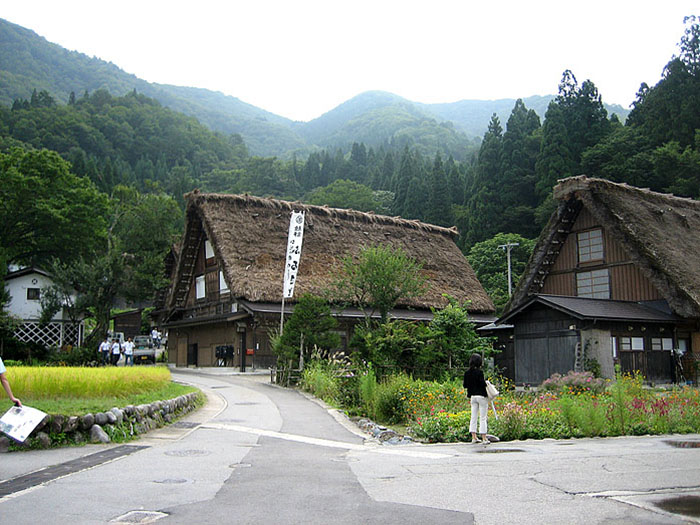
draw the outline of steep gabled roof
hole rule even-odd
[[[295,298],[306,292],[321,294],[337,277],[346,256],[356,256],[364,246],[387,245],[401,248],[421,264],[430,288],[423,296],[399,305],[422,308],[446,306],[447,301],[443,294],[447,294],[461,301],[470,301],[469,311],[492,314],[494,306],[464,256],[453,241],[458,231],[419,222],[361,212],[309,205],[243,195],[206,194],[195,191],[187,195],[186,226],[174,289],[169,302],[170,309],[182,305],[192,280],[193,262],[202,239],[209,239],[223,270],[225,279],[234,298],[257,302],[281,302],[282,280],[290,214],[293,210],[305,212],[305,228],[300,266],[295,287]]]
[[[560,203],[539,238],[529,263],[507,310],[519,307],[531,295],[538,292],[581,208],[585,207],[626,251],[634,263],[659,291],[666,300],[675,314],[688,318],[700,318],[700,265],[698,257],[700,246],[700,201],[655,192],[605,180],[580,176],[560,180],[554,191],[554,196]]]

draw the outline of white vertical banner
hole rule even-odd
[[[292,298],[297,274],[300,261],[304,227],[304,212],[292,212],[290,221],[285,266],[283,285],[283,298]]]

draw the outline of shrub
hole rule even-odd
[[[593,372],[575,372],[571,371],[564,375],[556,373],[542,383],[539,388],[548,391],[562,393],[569,392],[573,393],[580,392],[600,393],[604,392],[608,384],[606,380],[594,377]]]
[[[379,421],[391,423],[400,423],[407,421],[406,407],[403,405],[407,398],[405,394],[411,390],[411,385],[415,383],[410,377],[404,374],[396,374],[388,377],[377,385],[376,396],[376,417]]]
[[[431,442],[446,442],[467,441],[471,437],[469,431],[470,411],[461,411],[457,413],[449,413],[442,410],[438,412],[417,418],[410,426],[411,433],[416,437]]]
[[[521,439],[525,436],[526,418],[526,414],[524,409],[517,402],[510,402],[499,408],[499,418],[490,423],[490,429],[491,433],[498,435],[501,440],[516,440]]]
[[[47,356],[46,363],[50,365],[69,366],[97,366],[98,362],[98,358],[96,352],[92,349],[81,347],[67,347],[67,348],[54,351]]]

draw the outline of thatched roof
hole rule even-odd
[[[401,248],[420,263],[430,287],[423,296],[399,305],[423,308],[446,306],[447,302],[443,294],[447,294],[461,301],[470,301],[470,312],[493,313],[494,306],[464,256],[454,242],[457,232],[455,228],[444,228],[419,222],[355,211],[316,206],[244,195],[205,194],[197,191],[187,194],[186,231],[183,243],[183,255],[202,230],[212,244],[217,258],[221,261],[225,278],[233,297],[256,302],[281,302],[284,264],[290,215],[291,211],[305,211],[305,225],[301,261],[294,292],[295,298],[306,292],[321,294],[338,276],[344,257],[357,255],[364,246],[388,245]],[[178,276],[185,270],[182,256],[178,268]],[[172,299],[170,307],[179,306]]]
[[[700,245],[700,201],[655,192],[605,180],[579,176],[560,180],[554,191],[554,196],[560,203],[558,208],[541,234],[529,263],[512,299],[510,308],[516,307],[535,291],[537,282],[542,280],[547,271],[546,258],[552,252],[558,233],[567,230],[567,226],[584,205],[606,230],[627,252],[635,264],[659,291],[676,314],[688,318],[700,318],[700,265],[698,261],[698,249]]]

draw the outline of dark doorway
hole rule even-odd
[[[187,365],[197,366],[198,349],[198,345],[199,344],[196,343],[188,345],[187,358]]]

